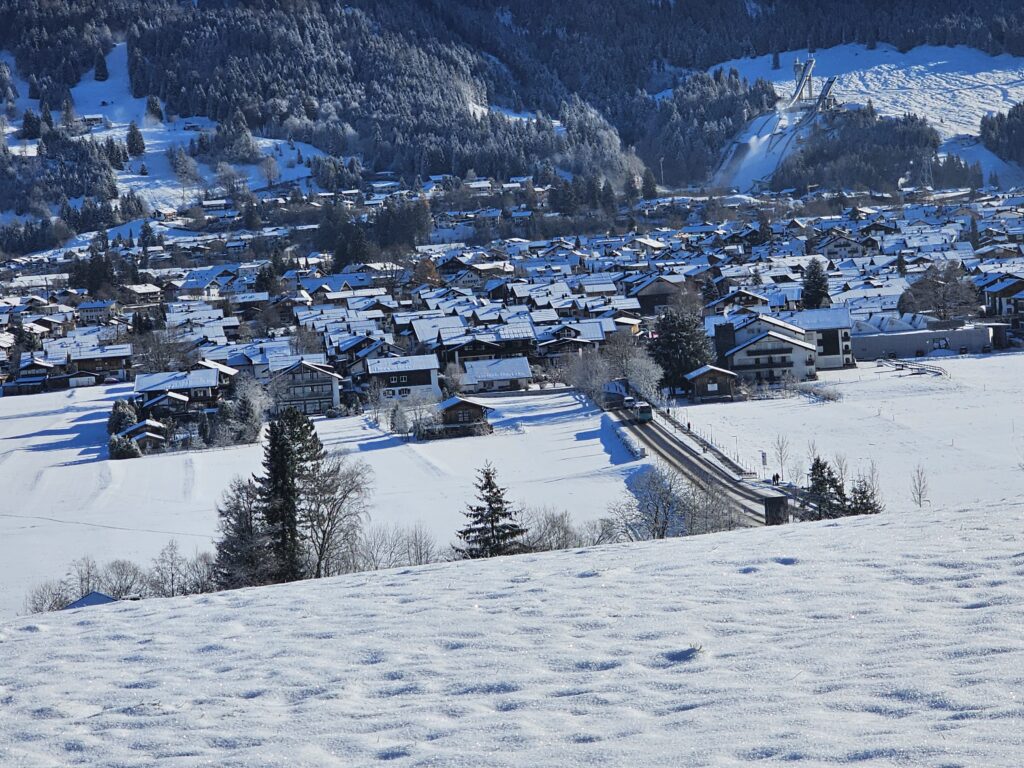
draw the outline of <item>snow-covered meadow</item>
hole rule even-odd
[[[808,447],[812,441],[818,453],[831,460],[837,455],[845,456],[852,476],[875,461],[885,502],[892,511],[912,509],[911,477],[918,464],[924,468],[928,479],[930,504],[937,508],[990,507],[995,511],[1018,500],[1024,490],[1024,414],[1021,385],[1024,375],[1024,353],[981,357],[954,357],[930,360],[948,370],[949,378],[918,375],[861,362],[856,369],[819,373],[820,380],[843,396],[839,402],[817,402],[801,396],[786,399],[692,406],[681,409],[683,417],[731,453],[737,445],[744,465],[770,474],[780,470],[773,445],[778,435],[788,438],[791,456],[784,469],[786,479],[798,478],[809,468]],[[761,450],[768,454],[768,467],[761,468]]]
[[[25,768],[60,765],[117,766],[486,766],[493,768],[592,766],[886,765],[1018,767],[1024,750],[1024,505],[966,511],[930,510],[655,542],[361,574],[322,581],[193,597],[112,605],[0,622],[0,763]]]
[[[968,162],[980,162],[986,175],[994,170],[1004,187],[1024,184],[1024,171],[1018,165],[1004,162],[971,138],[978,136],[981,117],[992,112],[1005,111],[1024,99],[1024,58],[1007,55],[993,56],[969,47],[920,46],[903,53],[888,44],[879,44],[873,51],[860,44],[848,44],[816,51],[814,75],[818,86],[831,76],[838,77],[834,92],[840,103],[866,104],[870,99],[880,114],[897,116],[912,112],[928,119],[944,140],[941,151],[959,156]],[[773,71],[771,55],[729,61],[713,67],[734,68],[748,80],[763,78],[773,83],[780,95],[789,96],[794,90],[793,64],[796,59],[807,60],[808,51],[781,52],[779,69]],[[732,183],[746,188],[747,173]]]
[[[62,577],[69,562],[88,553],[100,561],[124,557],[146,563],[173,537],[185,552],[209,549],[216,534],[216,503],[233,476],[260,472],[261,450],[258,446],[156,455],[130,461],[107,460],[105,422],[113,400],[130,393],[130,384],[0,399],[0,473],[4,479],[0,503],[0,618],[20,612],[26,591],[39,581]],[[374,427],[361,417],[317,421],[318,430],[328,450],[348,451],[373,467],[375,482],[370,524],[423,525],[445,544],[462,524],[464,505],[473,498],[475,471],[490,459],[498,469],[499,479],[520,506],[568,510],[578,521],[602,517],[610,501],[625,491],[627,478],[641,467],[620,442],[608,417],[564,392],[530,397],[509,397],[492,400],[494,435],[408,444]]]

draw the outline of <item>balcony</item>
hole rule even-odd
[[[782,361],[770,362],[761,363],[739,364],[734,364],[731,368],[734,372],[755,371],[764,371],[778,369],[792,368],[795,364],[791,361]]]

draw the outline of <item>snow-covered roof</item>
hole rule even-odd
[[[440,367],[436,354],[386,358],[380,358],[367,361],[367,370],[370,375],[396,373],[419,370],[436,370]]]

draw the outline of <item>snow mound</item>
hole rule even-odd
[[[717,766],[761,763],[1018,766],[1024,745],[1024,637],[1024,552],[1020,537],[1024,505],[999,509],[934,511],[737,532],[679,540],[432,566],[189,598],[103,606],[0,623],[0,763],[19,766],[82,765],[366,766],[386,762],[400,766]]]

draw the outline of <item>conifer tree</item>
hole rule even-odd
[[[876,483],[870,475],[861,474],[854,481],[851,487],[850,498],[848,506],[848,515],[878,514],[884,511],[884,505],[881,500]]]
[[[109,79],[109,73],[105,57],[101,50],[96,53],[94,68],[94,79],[98,82],[102,82]]]
[[[216,557],[214,567],[214,577],[218,587],[222,589],[233,589],[267,583],[267,533],[262,512],[259,486],[255,481],[235,478],[218,507],[220,538],[216,544]]]
[[[803,284],[802,302],[805,309],[818,309],[829,295],[828,284],[828,278],[819,259],[815,258],[811,260],[807,267],[804,277]]]
[[[22,139],[32,140],[40,138],[42,128],[42,121],[39,116],[31,109],[26,109],[23,116],[22,123],[22,127],[18,135]]]
[[[478,472],[478,478],[476,483],[478,504],[469,504],[466,511],[467,525],[456,534],[464,545],[453,547],[457,556],[468,559],[486,558],[519,553],[523,551],[523,538],[528,531],[518,522],[516,513],[506,495],[506,490],[498,485],[495,468],[488,462]]]
[[[846,512],[847,502],[845,490],[836,472],[827,460],[815,455],[812,462],[808,477],[809,481],[805,499],[812,512],[813,516],[819,519],[828,519],[843,516]]]
[[[259,490],[260,512],[266,526],[266,541],[267,583],[279,583],[293,581],[302,577],[301,550],[298,528],[298,513],[300,489],[300,464],[298,444],[292,440],[293,433],[284,419],[288,414],[287,410],[285,415],[271,422],[268,429],[263,461],[264,475],[255,479]]]
[[[655,177],[652,171],[649,168],[644,171],[642,182],[642,195],[644,199],[650,200],[657,197],[657,186]]]
[[[713,350],[700,315],[696,311],[681,309],[671,309],[658,319],[656,327],[656,336],[650,344],[651,355],[664,372],[664,383],[668,386],[677,388],[685,386],[685,375],[713,360]]]
[[[132,156],[140,156],[144,154],[146,147],[144,138],[136,123],[132,121],[129,126],[126,143],[128,154]]]

